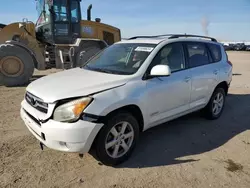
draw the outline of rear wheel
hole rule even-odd
[[[23,85],[29,83],[29,80],[33,74],[34,70],[34,65],[33,60],[30,54],[24,49],[20,47],[10,44],[4,44],[0,45],[0,84],[7,86],[16,86]]]
[[[134,149],[139,137],[139,126],[137,120],[130,113],[124,112],[120,112],[113,116],[108,120],[106,125],[103,127],[98,135],[96,142],[96,153],[98,158],[103,164],[108,165],[116,165],[121,163],[128,159]]]
[[[223,111],[225,102],[225,90],[222,88],[216,88],[208,104],[204,110],[205,110],[205,114],[208,119],[213,119],[211,120],[218,119],[220,117]]]
[[[85,49],[82,49],[77,53],[76,58],[75,67],[79,67],[81,66],[87,61],[101,50],[101,48],[97,46],[91,46],[93,47],[89,47]]]

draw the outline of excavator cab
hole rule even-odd
[[[37,3],[38,21],[37,19],[36,27],[37,39],[43,42],[51,44],[72,44],[75,40],[81,36],[81,17],[80,0],[38,0]]]

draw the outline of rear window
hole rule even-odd
[[[220,61],[222,57],[221,53],[221,49],[219,45],[213,44],[207,44],[209,49],[211,53],[212,58],[212,62],[216,62]]]

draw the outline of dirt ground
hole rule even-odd
[[[176,187],[180,188],[195,187],[229,187],[250,188],[250,81],[250,53],[242,52],[228,52],[229,58],[232,62],[234,66],[234,75],[223,115],[219,120],[213,121],[209,121],[202,118],[197,113],[183,117],[174,121],[151,129],[142,134],[140,140],[139,144],[130,159],[122,165],[115,167],[108,167],[100,164],[91,155],[87,154],[81,159],[77,154],[59,152],[46,148],[41,152],[38,142],[27,129],[23,123],[19,115],[20,103],[23,98],[25,90],[25,87],[9,88],[0,85],[0,187],[77,187],[123,188],[128,187],[148,188],[159,187]],[[55,72],[55,70],[51,70],[46,72],[36,72],[34,80],[45,74]]]

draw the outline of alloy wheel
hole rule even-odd
[[[106,138],[105,144],[105,148],[108,155],[113,158],[117,158],[121,157],[127,153],[131,146],[133,142],[134,138],[134,134],[135,134],[132,126],[130,123],[123,121],[124,122],[120,122],[113,126],[109,132]]]
[[[212,106],[212,111],[214,115],[218,115],[221,111],[223,107],[224,103],[224,98],[223,94],[219,92],[219,94],[218,92],[214,98]]]

